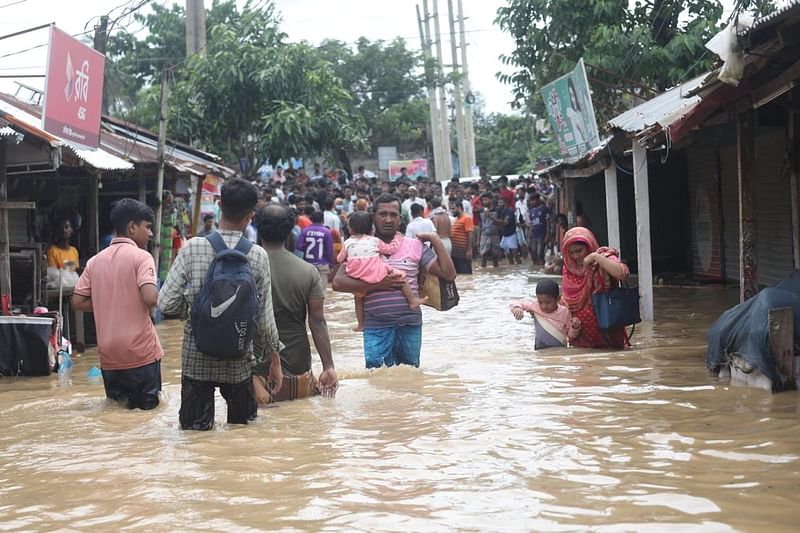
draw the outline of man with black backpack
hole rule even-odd
[[[235,177],[223,185],[220,203],[221,213],[219,229],[207,236],[190,239],[177,256],[159,294],[158,305],[164,314],[185,316],[191,310],[191,319],[185,322],[182,353],[181,404],[179,415],[181,429],[210,430],[214,421],[214,390],[218,387],[228,406],[227,422],[233,424],[245,424],[256,417],[257,409],[251,375],[255,360],[253,352],[254,340],[265,349],[266,356],[272,358],[268,379],[272,394],[280,390],[283,381],[279,355],[281,347],[273,313],[269,264],[267,253],[243,237],[243,232],[251,220],[258,197],[258,191],[253,184]]]

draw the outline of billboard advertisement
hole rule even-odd
[[[105,56],[55,27],[51,25],[47,68],[45,82],[45,93],[42,120],[44,130],[69,141],[85,146],[95,148],[99,145],[99,136],[102,107]]]
[[[549,117],[551,127],[557,138],[561,155],[565,157],[574,157],[583,155],[600,144],[598,129],[591,99],[590,90],[583,61],[581,58],[573,71],[559,78],[543,87],[541,92]]]
[[[401,160],[389,161],[388,169],[390,181],[396,181],[401,175],[401,169],[406,167],[407,176],[412,179],[416,179],[419,177],[428,177],[427,159],[418,159],[416,160]]]

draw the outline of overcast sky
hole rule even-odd
[[[410,48],[419,49],[420,43],[415,8],[423,0],[276,0],[275,4],[283,17],[282,29],[292,41],[304,39],[316,43],[328,37],[352,43],[362,35],[371,40],[381,39],[390,40],[398,36],[405,38]],[[511,112],[508,102],[511,98],[509,88],[496,80],[496,72],[509,69],[500,63],[498,56],[512,52],[514,41],[493,24],[497,7],[504,4],[503,0],[462,0],[465,11],[470,73],[473,90],[480,92],[485,98],[488,112]],[[92,30],[97,17],[123,6],[112,13],[112,18],[122,13],[122,9],[138,4],[140,0],[81,0],[77,1],[49,0],[0,0],[0,35],[52,22],[71,34]],[[19,74],[43,74],[46,62],[46,45],[27,52],[7,57],[0,57],[0,75]],[[47,43],[48,30],[40,30],[32,33],[0,41],[0,56]],[[0,78],[0,91],[13,92],[17,87],[10,79]],[[43,78],[19,79],[19,81],[35,87],[43,87]],[[450,40],[444,42],[445,63],[450,64]],[[449,34],[446,15],[443,15],[441,33]],[[446,11],[448,0],[439,0],[440,10]],[[171,0],[153,0],[163,4],[175,2]],[[206,0],[206,4],[209,8],[212,0]],[[138,29],[134,24],[129,30]]]
[[[352,43],[362,35],[371,40],[390,40],[398,36],[405,38],[410,48],[419,49],[420,45],[415,8],[423,0],[274,0],[283,18],[282,28],[293,41],[306,40],[317,43],[328,37]],[[498,59],[501,54],[509,54],[514,48],[513,39],[493,25],[497,7],[507,4],[504,0],[463,0],[472,88],[485,98],[487,112],[510,113],[511,90],[496,80],[497,71],[511,72],[511,68],[504,65]],[[112,19],[138,3],[142,0],[0,0],[0,35],[52,22],[73,35],[88,30],[90,34],[98,16],[111,12]],[[0,75],[44,74],[46,60],[46,45],[48,36],[47,29],[0,41]],[[450,64],[449,31],[446,14],[442,17],[443,51],[445,64]],[[0,91],[13,93],[17,87],[10,79],[0,78]],[[18,80],[35,87],[43,87],[42,77]],[[722,0],[726,17],[736,0]],[[439,0],[440,11],[446,12],[447,0]],[[161,4],[174,3],[174,0],[152,0]],[[32,47],[38,47],[25,53],[15,53]],[[135,25],[130,25],[129,30],[140,29]],[[212,0],[205,0],[207,6],[211,6]],[[147,12],[150,7],[146,6],[140,11]]]

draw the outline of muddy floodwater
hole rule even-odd
[[[704,367],[705,330],[737,297],[736,290],[656,288],[656,323],[637,327],[634,349],[615,353],[559,349],[534,353],[532,321],[515,322],[507,309],[510,297],[533,295],[533,286],[522,267],[503,267],[460,279],[461,305],[445,314],[426,309],[421,367],[364,371],[360,337],[351,334],[353,298],[330,292],[326,307],[341,386],[336,399],[314,398],[262,409],[257,423],[239,427],[226,426],[224,402],[218,398],[216,429],[203,433],[178,430],[181,324],[171,320],[158,326],[165,349],[163,402],[154,412],[130,411],[105,403],[102,384],[85,377],[98,358],[93,350],[76,359],[70,378],[0,379],[0,530],[96,529],[208,530],[466,530],[799,531],[800,521],[796,506],[800,487],[800,397],[795,391],[779,394],[732,386],[707,373]]]

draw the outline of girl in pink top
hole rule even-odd
[[[521,320],[527,311],[534,317],[535,333],[535,350],[553,347],[566,347],[568,341],[576,338],[580,334],[581,324],[579,319],[573,318],[568,308],[559,303],[560,292],[557,284],[551,280],[541,280],[536,287],[536,300],[525,302],[517,302],[511,305],[512,313],[516,320]]]
[[[397,252],[404,237],[398,233],[392,241],[387,243],[371,235],[373,222],[371,215],[365,212],[355,211],[348,219],[348,225],[350,236],[345,242],[337,258],[339,264],[345,263],[345,270],[348,276],[369,283],[378,283],[391,274],[397,272],[385,262],[383,256],[390,256]],[[415,296],[409,284],[406,280],[401,289],[411,309],[416,309],[427,301],[428,297],[420,298]],[[355,305],[358,324],[353,331],[364,331],[364,294],[355,293]]]

